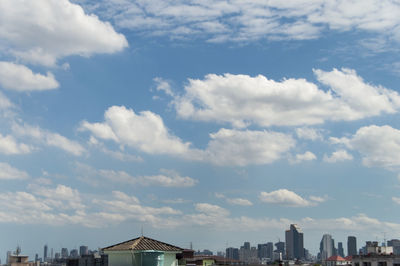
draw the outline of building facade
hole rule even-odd
[[[296,259],[303,260],[304,258],[304,238],[303,233],[299,227],[295,224],[291,224],[290,229],[285,232],[286,250],[286,258],[291,260]]]
[[[108,255],[108,265],[111,266],[178,266],[177,254],[181,254],[184,249],[146,237],[142,236],[137,238],[113,245],[102,249],[104,254]]]
[[[354,236],[348,236],[347,243],[347,249],[348,253],[347,254],[348,256],[352,256],[357,255],[357,248],[356,237]]]

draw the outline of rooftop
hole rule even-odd
[[[141,236],[141,237],[136,238],[123,242],[110,246],[103,248],[103,251],[115,251],[138,250],[142,250],[140,251],[146,250],[169,251],[179,251],[179,252],[183,251],[183,249],[163,242],[146,237],[145,236]]]

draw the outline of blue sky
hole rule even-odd
[[[94,1],[42,0],[38,1],[6,0],[0,2],[0,221],[0,257],[4,261],[6,252],[21,244],[23,252],[31,256],[38,252],[41,257],[45,243],[58,252],[63,246],[72,249],[84,243],[93,249],[136,237],[143,226],[145,235],[184,247],[192,242],[195,249],[221,250],[250,241],[253,245],[281,239],[291,223],[298,223],[305,233],[305,247],[316,254],[323,233],[331,233],[336,242],[345,242],[348,235],[357,235],[359,247],[366,240],[383,240],[384,232],[388,238],[400,238],[399,208],[400,128],[399,120],[400,40],[400,5],[394,1],[335,1],[313,0],[291,1],[138,1],[120,0]]]

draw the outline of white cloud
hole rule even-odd
[[[16,180],[20,179],[23,180],[29,178],[29,174],[27,172],[17,169],[13,167],[7,163],[0,162],[0,180]]]
[[[46,145],[56,147],[63,150],[76,156],[81,156],[86,150],[77,142],[70,140],[63,136],[57,133],[49,132],[51,131],[44,130],[37,126],[35,127],[27,124],[21,125],[15,123],[12,127],[13,132],[20,137],[29,137],[37,141]]]
[[[13,136],[9,135],[5,136],[0,135],[0,153],[11,155],[12,154],[24,154],[29,153],[33,150],[32,149],[31,147],[23,143],[18,143]]]
[[[400,198],[398,197],[392,197],[392,201],[395,202],[395,203],[400,205]]]
[[[267,203],[274,204],[291,207],[305,207],[310,206],[313,204],[311,202],[303,198],[294,192],[286,189],[280,189],[275,191],[269,192],[261,192],[259,197],[261,201]]]
[[[0,91],[0,110],[5,109],[7,109],[13,106],[13,105],[7,97]]]
[[[337,150],[331,154],[331,156],[324,155],[323,160],[325,162],[332,163],[341,162],[349,160],[353,160],[353,156],[350,154],[345,150]]]
[[[356,133],[350,138],[335,139],[337,143],[341,143],[345,145],[349,148],[358,151],[361,155],[363,164],[369,167],[376,166],[394,170],[400,168],[400,130],[391,127],[387,125],[382,126],[371,125],[358,129]]]
[[[250,200],[242,198],[227,198],[226,201],[230,204],[234,205],[247,206],[252,206],[253,204]]]
[[[304,152],[306,153],[300,154],[296,154],[295,158],[288,160],[292,163],[300,163],[305,161],[309,161],[316,160],[317,158],[315,154],[309,151]]]
[[[36,74],[30,69],[25,66],[9,62],[0,61],[0,86],[6,89],[18,91],[38,91],[55,89],[59,87],[59,83],[55,79],[52,73],[48,72],[46,76],[41,74]]]
[[[248,130],[244,131],[225,129],[220,129],[218,132],[210,134],[211,139],[204,151],[194,152],[194,159],[199,159],[218,165],[234,165],[243,166],[253,164],[268,164],[273,162],[282,158],[285,153],[295,145],[295,141],[291,136],[286,134],[268,131],[252,131]]]
[[[153,79],[156,84],[156,90],[158,91],[162,91],[166,94],[170,96],[174,96],[174,94],[168,81],[165,80],[159,77],[157,77]]]
[[[96,53],[112,53],[120,51],[128,45],[125,37],[121,34],[116,33],[112,26],[107,22],[100,21],[97,16],[85,14],[82,8],[78,5],[70,3],[68,0],[38,0],[34,1],[12,0],[3,0],[0,5],[0,16],[2,19],[0,26],[0,38],[3,49],[19,58],[31,63],[40,64],[50,66],[54,65],[58,59],[66,56],[73,55],[89,56]]]
[[[226,129],[222,128],[218,132],[209,134],[211,139],[204,150],[190,148],[191,143],[182,141],[181,139],[171,134],[160,116],[149,111],[140,112],[138,115],[132,110],[124,107],[112,106],[105,113],[105,121],[101,123],[90,123],[86,121],[81,122],[80,131],[90,131],[93,135],[91,138],[95,137],[106,140],[111,140],[121,145],[126,145],[150,154],[167,154],[176,155],[188,160],[203,161],[212,163],[218,165],[236,165],[243,166],[251,164],[266,164],[271,163],[282,158],[285,153],[295,145],[295,141],[290,135],[286,134],[269,131],[255,131],[245,130],[245,131]]]
[[[114,19],[118,26],[130,29],[137,32],[155,35],[164,35],[173,38],[203,38],[213,42],[240,41],[246,42],[266,38],[271,40],[292,39],[310,39],[319,37],[327,29],[340,32],[354,30],[359,30],[387,36],[400,40],[397,30],[400,24],[398,15],[400,7],[394,2],[389,0],[346,1],[338,0],[266,1],[205,1],[187,0],[183,1],[165,0],[155,0],[143,2],[123,1],[98,1],[94,7],[90,3],[88,9],[95,9],[106,17]]]
[[[76,163],[75,169],[76,169],[78,174],[81,175],[80,179],[95,185],[98,185],[98,178],[101,177],[105,180],[111,181],[113,184],[117,183],[122,184],[135,185],[150,186],[173,187],[190,187],[195,186],[199,181],[187,176],[182,176],[174,170],[160,169],[160,174],[156,175],[151,175],[135,176],[128,173],[122,170],[118,171],[106,169],[96,169],[88,165],[80,163]]]
[[[231,205],[248,206],[252,206],[253,204],[250,200],[242,198],[229,198],[224,195],[225,194],[219,193],[215,193],[215,196],[216,198],[225,199],[227,203],[231,204]]]
[[[313,128],[303,127],[301,128],[296,128],[296,130],[295,131],[298,138],[303,139],[315,141],[318,140],[322,141],[324,139],[323,137],[322,130]]]
[[[129,146],[151,154],[183,154],[188,151],[190,144],[189,142],[184,143],[177,137],[172,135],[165,126],[161,117],[160,116],[149,111],[144,111],[137,114],[131,109],[128,109],[123,106],[111,106],[105,113],[105,121],[102,123],[90,123],[84,120],[81,124],[81,130],[88,130],[95,136],[102,139],[115,141],[120,144]]]
[[[375,86],[365,83],[354,70],[346,69],[339,70],[334,69],[330,72],[325,72],[321,70],[314,70],[315,75],[320,82],[330,87],[329,91],[320,90],[317,85],[302,79],[285,79],[281,81],[270,80],[261,75],[255,76],[226,74],[222,75],[210,74],[205,76],[204,80],[194,79],[189,79],[189,83],[185,87],[185,94],[175,97],[173,102],[179,117],[188,119],[229,123],[236,127],[245,127],[251,123],[265,127],[276,125],[281,126],[290,126],[322,124],[326,121],[351,121],[387,113],[396,113],[400,106],[400,97],[397,92],[379,86]]]
[[[180,176],[177,172],[171,170],[161,169],[161,174],[157,175],[141,176],[132,176],[124,171],[102,170],[98,170],[98,174],[114,182],[130,184],[138,184],[144,186],[150,186],[173,187],[190,187],[195,186],[198,181],[192,178],[188,177],[184,177]]]

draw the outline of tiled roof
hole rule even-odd
[[[334,256],[332,256],[325,260],[328,261],[346,261],[343,257],[336,255]]]
[[[348,257],[347,255],[344,259],[347,261],[352,261],[352,257],[350,254]]]
[[[168,251],[181,251],[184,249],[169,244],[152,239],[147,237],[142,236],[137,238],[133,239],[120,243],[107,247],[103,248],[104,251],[115,251],[136,250],[147,250]]]

